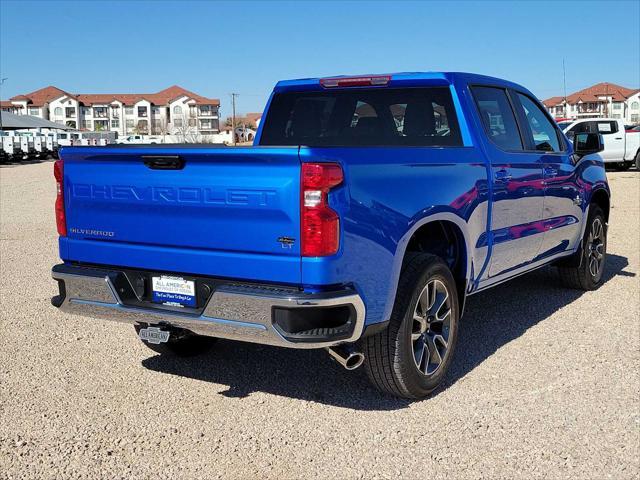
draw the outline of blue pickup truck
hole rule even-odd
[[[54,169],[57,186],[56,214],[61,262],[51,271],[60,288],[52,304],[67,313],[131,323],[146,346],[162,354],[193,355],[210,348],[217,337],[293,348],[324,348],[348,370],[364,365],[370,379],[380,390],[405,398],[424,398],[440,384],[452,360],[466,297],[542,266],[554,264],[567,287],[589,290],[599,287],[603,276],[610,194],[601,157],[602,139],[598,133],[579,133],[571,144],[531,92],[519,85],[496,78],[464,73],[403,73],[281,81],[274,87],[252,148],[176,145],[63,148]]]

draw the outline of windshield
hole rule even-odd
[[[350,146],[462,146],[461,137],[450,91],[447,87],[390,89],[377,87],[314,92],[295,92],[275,94],[270,106],[260,145]]]

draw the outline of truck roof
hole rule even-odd
[[[277,92],[308,90],[318,90],[322,88],[321,83],[322,79],[368,78],[371,77],[390,77],[387,86],[392,87],[406,87],[428,85],[439,85],[446,86],[458,81],[465,83],[471,83],[488,84],[510,88],[515,88],[528,92],[528,90],[520,85],[500,78],[477,74],[464,72],[399,72],[395,73],[370,74],[354,75],[343,75],[311,78],[295,79],[279,81],[273,90]]]

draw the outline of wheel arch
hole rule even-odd
[[[605,216],[605,220],[608,224],[609,219],[610,205],[610,197],[608,192],[603,188],[601,188],[594,191],[591,197],[590,204],[595,204],[601,208]]]
[[[415,222],[410,230],[406,232],[399,242],[394,266],[393,289],[389,310],[392,308],[404,259],[409,252],[421,251],[441,256],[450,266],[456,283],[461,315],[464,307],[468,283],[471,275],[472,258],[466,223],[457,215],[447,212],[443,212],[427,216]],[[453,246],[453,258],[447,256],[441,248],[451,245]]]

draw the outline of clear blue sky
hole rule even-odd
[[[177,84],[203,95],[222,99],[222,116],[230,114],[229,92],[240,93],[238,111],[261,111],[274,83],[280,79],[375,72],[414,71],[468,71],[502,77],[524,84],[542,99],[563,93],[562,61],[565,57],[568,93],[603,80],[635,88],[640,87],[640,2],[571,1],[565,2],[402,2],[398,1],[196,2],[159,0],[155,2],[95,1],[77,2],[0,0],[0,74],[7,78],[0,92],[2,99],[52,84],[73,93],[152,92]]]

